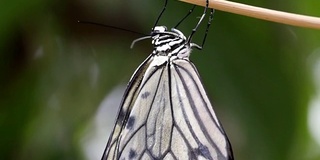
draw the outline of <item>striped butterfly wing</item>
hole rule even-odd
[[[186,39],[180,31],[176,30],[169,32],[164,28],[156,29],[152,36],[155,47],[153,53],[142,64],[135,73],[130,82],[123,101],[114,130],[110,138],[105,152],[102,159],[209,159],[220,160],[233,159],[231,146],[226,135],[213,110],[210,102],[205,92],[200,80],[199,75],[195,67],[188,59],[192,44],[186,43]]]
[[[178,152],[177,155],[184,155],[183,159],[217,159],[222,160],[229,159],[233,159],[231,146],[222,126],[217,118],[200,80],[199,75],[194,65],[188,60],[179,60],[174,61],[171,67],[172,72],[171,77],[173,86],[171,90],[173,99],[177,99],[173,103],[174,122],[175,126],[174,132],[176,137],[172,143],[173,144],[180,144],[171,148],[177,148],[177,151],[184,151],[182,152]]]
[[[121,103],[120,106],[116,120],[115,125],[107,143],[107,145],[105,149],[103,154],[102,159],[117,159],[118,151],[117,147],[119,140],[120,142],[119,137],[128,119],[128,117],[132,109],[133,103],[135,103],[135,99],[137,98],[136,93],[142,80],[145,71],[152,60],[151,60],[153,56],[149,55],[145,61],[137,68],[130,80],[128,84]]]

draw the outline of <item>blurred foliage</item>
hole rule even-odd
[[[98,112],[98,108],[106,95],[118,85],[126,83],[135,69],[151,51],[150,41],[139,42],[130,50],[131,41],[142,36],[124,31],[92,25],[77,23],[78,20],[90,21],[124,28],[148,34],[163,5],[163,0],[146,1],[105,0],[83,1],[75,0],[63,1],[17,0],[0,2],[0,125],[1,130],[0,159],[89,159],[81,145],[90,124]],[[203,51],[194,51],[191,58],[201,74],[204,85],[215,105],[215,109],[231,141],[236,159],[241,160],[313,160],[320,159],[320,153],[312,153],[320,148],[310,136],[307,126],[307,113],[309,100],[314,91],[309,65],[307,63],[308,58],[320,45],[320,30],[301,28],[259,20],[223,12],[217,10]],[[309,0],[304,1],[276,0],[238,0],[238,2],[268,8],[316,16],[320,16],[320,2]],[[190,9],[192,5],[170,0],[166,11],[159,24],[173,27]],[[202,11],[200,6],[179,28],[188,36]],[[205,26],[204,24],[194,38],[194,42],[201,43]],[[106,129],[112,127],[112,122],[105,120]],[[110,133],[105,133],[104,145]],[[104,148],[100,148],[101,152],[97,157],[101,155]],[[116,114],[110,111],[110,115]]]

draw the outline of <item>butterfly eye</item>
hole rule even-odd
[[[167,31],[167,27],[165,26],[157,26],[154,28],[154,32],[159,33],[161,33]]]

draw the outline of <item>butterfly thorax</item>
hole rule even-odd
[[[174,28],[170,31],[169,32],[165,26],[156,26],[151,35],[152,39],[152,43],[154,46],[153,54],[160,56],[167,56],[171,57],[172,56],[176,56],[179,58],[187,58],[188,60],[191,50],[191,45],[194,45],[189,43],[188,43],[186,38],[182,32]]]

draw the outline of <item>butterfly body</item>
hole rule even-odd
[[[137,69],[129,82],[128,87],[125,93],[114,129],[110,137],[104,154],[102,159],[171,159],[195,159],[222,160],[233,159],[231,146],[225,133],[221,125],[214,112],[211,104],[201,83],[198,72],[193,63],[189,61],[189,57],[192,47],[197,47],[197,45],[192,43],[188,43],[185,36],[177,29],[173,29],[169,31],[163,26],[157,26],[151,34],[152,42],[154,49],[152,53]]]

